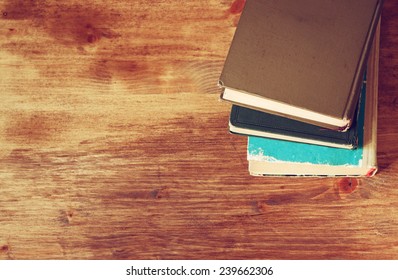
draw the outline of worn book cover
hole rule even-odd
[[[239,105],[295,119],[331,129],[345,130],[352,124],[359,95],[360,87],[368,53],[381,10],[382,0],[322,0],[301,0],[297,1],[283,0],[247,0],[218,83],[224,88],[221,98]]]

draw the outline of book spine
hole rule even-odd
[[[370,71],[370,82],[368,86],[370,87],[372,92],[374,92],[374,99],[372,111],[373,111],[372,118],[372,125],[371,138],[373,139],[371,143],[372,147],[369,151],[368,157],[370,158],[371,165],[369,170],[366,176],[371,177],[375,175],[378,171],[377,160],[377,131],[378,109],[378,85],[379,61],[380,36],[380,25],[381,19],[379,19],[375,35],[374,43],[373,48],[376,50],[372,52],[372,56],[370,60],[370,66],[369,68],[373,71]]]

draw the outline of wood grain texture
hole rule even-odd
[[[0,259],[398,259],[398,186],[396,176],[398,169],[398,121],[397,98],[398,82],[398,2],[385,0],[381,32],[378,156],[380,171],[374,178],[359,179],[279,178],[255,178],[248,175],[246,157],[246,139],[226,132],[230,105],[218,101],[219,91],[216,84],[244,3],[240,0],[178,1],[100,1],[32,1],[0,0]]]

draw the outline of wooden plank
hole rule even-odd
[[[381,169],[377,177],[364,179],[256,178],[247,175],[246,138],[230,135],[227,131],[229,105],[218,101],[219,90],[216,85],[244,1],[157,1],[70,1],[66,4],[48,0],[39,2],[5,0],[0,2],[0,79],[1,97],[0,118],[0,259],[262,259],[337,259],[346,258],[381,259],[398,257],[398,190],[396,181],[398,148],[396,144],[398,133],[396,102],[398,53],[398,4],[391,0],[385,1],[381,32],[378,156]]]

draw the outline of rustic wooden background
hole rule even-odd
[[[383,259],[398,259],[398,144],[398,1],[385,0],[381,31],[381,45],[378,148],[379,172],[376,177],[363,179],[275,178],[255,178],[248,175],[246,157],[246,139],[226,132],[230,105],[219,101],[219,91],[216,84],[244,3],[240,0],[172,1],[160,0],[114,1],[36,1],[0,0],[0,259]]]

